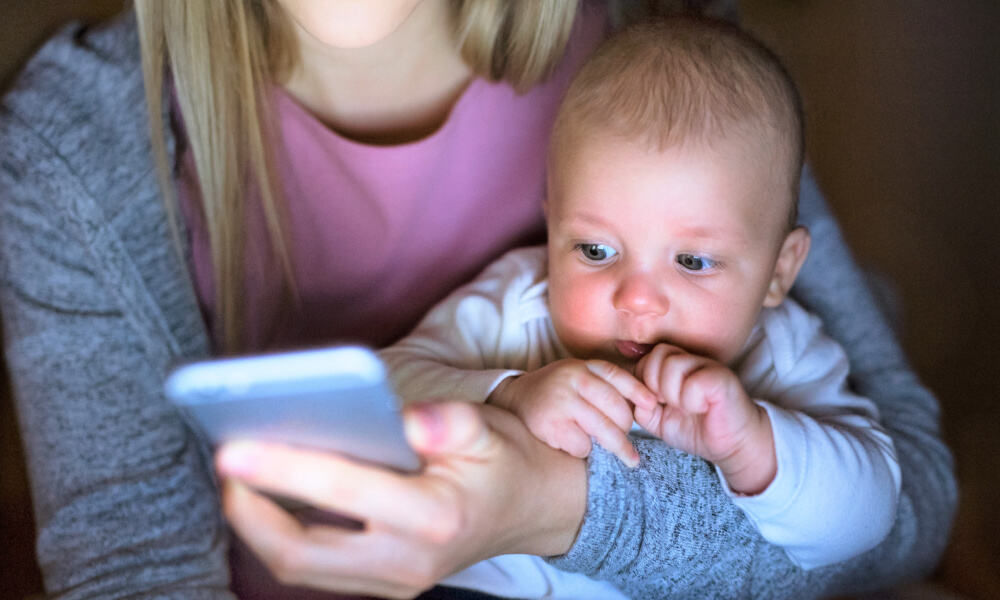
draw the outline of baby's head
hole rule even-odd
[[[677,18],[626,29],[602,44],[573,81],[557,117],[550,151],[547,211],[549,242],[549,300],[555,328],[564,344],[577,356],[606,358],[623,364],[636,360],[655,343],[668,342],[730,364],[744,346],[762,307],[779,305],[789,290],[809,248],[809,232],[795,225],[798,186],[803,154],[801,105],[794,86],[774,56],[747,35],[728,25],[686,18]]]

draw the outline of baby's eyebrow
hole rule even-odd
[[[679,232],[684,238],[691,238],[711,240],[733,241],[739,243],[746,243],[746,237],[744,233],[735,229],[713,226],[699,226],[682,227]]]
[[[602,217],[594,214],[577,212],[561,220],[565,223],[574,224],[578,222],[603,227],[607,227],[610,223]]]

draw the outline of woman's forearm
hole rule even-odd
[[[510,536],[498,554],[516,553],[549,556],[563,554],[569,550],[576,538],[587,507],[587,462],[558,450],[554,450],[534,437],[517,418],[505,418],[490,421],[495,429],[508,440],[511,446],[519,455],[519,462],[523,462],[522,478],[515,478],[507,484],[514,490],[514,499],[504,520]]]

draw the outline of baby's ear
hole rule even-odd
[[[798,226],[788,233],[781,247],[767,293],[762,304],[766,307],[775,307],[782,302],[792,286],[803,263],[808,253],[812,237],[804,226]]]

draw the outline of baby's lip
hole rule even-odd
[[[616,350],[629,360],[638,360],[651,351],[656,344],[648,344],[640,343],[628,340],[618,340],[616,343]]]

